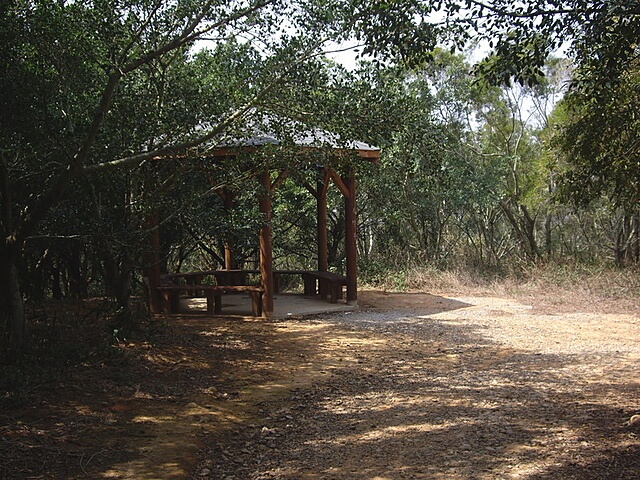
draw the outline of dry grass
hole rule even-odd
[[[498,275],[489,275],[469,270],[455,270],[443,271],[426,267],[416,267],[409,269],[402,281],[394,280],[394,284],[400,284],[409,290],[448,294],[483,295],[520,298],[534,304],[539,308],[553,307],[568,311],[574,311],[583,306],[598,307],[602,312],[640,314],[640,272],[635,269],[618,269],[589,267],[577,265],[532,266],[517,272]],[[382,286],[395,291],[392,284]]]

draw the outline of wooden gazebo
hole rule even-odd
[[[328,272],[327,203],[327,192],[332,182],[344,197],[345,219],[346,288],[346,305],[357,305],[357,260],[356,179],[352,161],[336,162],[345,165],[338,170],[327,162],[315,166],[318,170],[318,178],[315,186],[304,181],[305,188],[315,197],[317,204],[317,242],[318,272]],[[277,171],[265,166],[256,176],[262,187],[259,196],[259,209],[264,218],[259,234],[259,270],[263,292],[262,303],[263,317],[271,317],[274,311],[274,273],[272,247],[272,210],[271,197],[278,187],[288,178],[290,173],[296,166],[294,165]],[[368,161],[378,161],[381,150],[361,142],[341,142],[337,136],[321,130],[300,130],[293,140],[293,146],[299,155],[320,150],[326,150],[328,155],[335,157],[358,158]],[[206,156],[220,160],[256,154],[266,147],[275,152],[282,143],[275,135],[260,133],[249,138],[227,141],[207,150]],[[232,247],[228,242],[225,246],[225,270],[235,270]],[[233,194],[221,188],[218,192],[226,208],[230,208],[233,203]],[[160,276],[159,267],[148,274],[151,292],[159,282]],[[159,311],[159,300],[153,293],[150,299],[151,311]],[[152,240],[152,244],[159,245],[159,239]]]

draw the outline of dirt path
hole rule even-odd
[[[290,376],[290,384],[303,383],[286,394],[259,401],[259,415],[210,448],[197,474],[201,478],[272,479],[396,479],[440,478],[444,479],[547,478],[639,478],[640,464],[637,430],[623,425],[640,407],[638,372],[640,323],[635,316],[588,313],[538,314],[532,307],[512,300],[489,298],[448,298],[425,295],[380,295],[372,293],[364,295],[365,310],[357,313],[277,324],[278,329],[286,332],[288,353],[306,358],[303,365],[280,365]]]
[[[607,313],[604,305],[555,305],[546,299],[528,301],[480,296],[361,293],[362,311],[346,314],[280,321],[186,318],[177,320],[151,343],[125,345],[121,379],[113,370],[86,369],[75,373],[75,382],[85,382],[72,396],[62,391],[34,403],[37,413],[27,409],[12,415],[10,425],[0,432],[0,454],[9,454],[0,478],[30,478],[26,473],[32,478],[182,478],[242,480],[275,479],[289,480],[476,479],[637,479],[640,471],[640,424],[627,425],[632,415],[640,413],[640,318],[636,315]],[[47,461],[47,469],[26,461],[24,451]],[[101,379],[94,390],[87,385],[88,374]]]

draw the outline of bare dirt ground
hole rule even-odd
[[[20,395],[5,395],[0,416],[0,479],[61,478],[282,480],[495,479],[640,479],[640,423],[628,422],[640,409],[640,308],[635,302],[595,301],[589,296],[572,297],[565,292],[495,296],[469,292],[442,294],[364,292],[360,296],[360,312],[272,321],[191,316],[159,320],[146,340],[122,341],[107,354],[58,371],[43,372],[39,380],[22,386]]]

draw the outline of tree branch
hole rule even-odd
[[[261,9],[276,1],[274,0],[263,0],[243,10],[240,10],[231,15],[200,30],[195,30],[202,22],[212,5],[211,1],[207,2],[200,12],[180,34],[171,41],[133,61],[122,67],[120,71],[125,74],[135,70],[141,66],[171,51],[181,47],[197,39],[203,35],[224,25],[229,24]]]
[[[249,102],[235,111],[208,133],[192,140],[160,148],[128,157],[92,165],[87,165],[82,168],[82,174],[92,174],[115,169],[127,166],[135,166],[147,160],[155,159],[160,157],[183,152],[191,148],[195,148],[210,140],[221,133],[228,127],[240,119],[250,111],[273,90],[276,86],[280,84],[284,78],[285,74],[304,62],[321,54],[322,53],[315,53],[311,50],[306,52],[295,62],[288,65],[277,77]]]
[[[256,105],[254,104],[268,93],[266,89],[253,101],[238,109],[209,132],[195,139],[131,156],[92,165],[87,165],[82,168],[82,174],[94,174],[112,170],[128,166],[135,166],[140,164],[145,161],[184,152],[191,148],[199,146],[221,133],[228,127],[241,118]]]
[[[84,170],[83,164],[89,153],[101,128],[116,90],[119,81],[127,74],[155,59],[192,41],[202,34],[246,16],[274,2],[276,0],[262,0],[244,10],[240,10],[229,16],[200,30],[195,31],[201,23],[212,6],[213,1],[209,0],[198,14],[181,33],[171,41],[122,67],[111,72],[86,137],[72,159],[71,163],[59,176],[52,187],[44,194],[32,209],[27,209],[20,225],[16,232],[16,240],[21,243],[27,236],[31,234],[53,205],[57,203],[73,180],[83,174],[93,171],[103,171],[96,164],[93,169]],[[170,153],[179,148],[186,149],[200,144],[216,135],[218,131],[214,131],[192,142],[185,142],[173,148],[160,149],[156,152],[151,152],[100,165],[108,165],[114,168],[131,164],[137,164],[158,155]],[[238,111],[218,127],[225,127],[246,111]]]
[[[570,8],[559,8],[547,10],[538,9],[525,13],[519,13],[513,10],[506,8],[495,6],[490,3],[486,3],[478,0],[469,0],[469,3],[493,13],[493,14],[504,17],[517,18],[534,18],[542,16],[563,15],[574,13],[576,13],[576,9]],[[583,13],[591,13],[599,11],[598,9],[585,9]],[[515,5],[526,5],[526,2],[521,4],[515,2]]]

